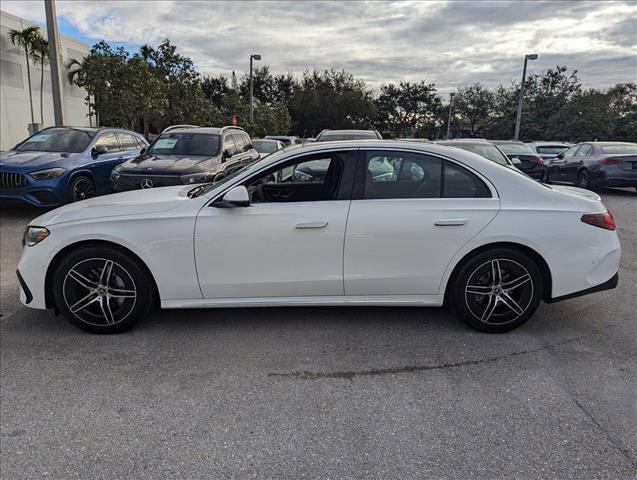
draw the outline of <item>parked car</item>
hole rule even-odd
[[[281,141],[267,138],[262,139],[256,138],[252,139],[253,145],[262,158],[281,149],[283,149],[285,146]]]
[[[55,308],[76,326],[94,332],[106,333],[124,330],[144,316],[156,301],[164,308],[320,305],[389,305],[442,306],[446,300],[470,326],[482,331],[502,332],[518,327],[531,317],[541,301],[552,302],[611,288],[617,285],[620,247],[613,218],[597,194],[568,186],[547,186],[468,151],[434,144],[388,141],[353,141],[336,143],[320,143],[277,152],[214,184],[170,187],[117,194],[56,209],[31,221],[24,234],[25,247],[17,269],[23,303],[36,309]],[[317,160],[328,165],[320,181],[304,182],[282,171],[298,170]],[[390,165],[392,179],[375,178],[371,165]]]
[[[302,143],[300,138],[296,136],[273,135],[268,135],[264,137],[267,139],[271,139],[280,141],[286,146],[288,146]]]
[[[444,140],[436,142],[441,145],[451,146],[475,153],[496,163],[503,165],[512,167],[521,165],[521,161],[514,162],[506,156],[502,150],[497,146],[489,141],[478,139],[464,139],[460,140]]]
[[[581,188],[612,187],[637,187],[637,143],[619,142],[586,142],[580,143],[561,153],[548,165],[548,181],[555,182],[565,182],[574,184]]]
[[[255,149],[249,136],[244,130],[238,127],[215,128],[211,127],[178,128],[160,135],[149,148],[136,157],[113,169],[112,180],[115,190],[119,191],[217,181],[259,159],[259,154]]]
[[[535,179],[546,182],[546,171],[543,158],[540,156],[527,145],[521,142],[513,141],[493,140],[492,143],[500,148],[500,149],[512,162],[517,163],[514,159],[518,159],[521,163],[516,165],[520,170]]]
[[[352,140],[371,139],[382,139],[381,134],[376,130],[333,130],[325,129],[316,137],[315,142],[336,141]]]
[[[67,127],[53,127],[44,129],[23,141],[12,149],[0,155],[0,198],[3,202],[20,203],[41,207],[51,207],[73,202],[111,191],[110,173],[113,167],[139,154],[148,144],[141,135],[128,130],[107,128]]]
[[[564,152],[574,144],[564,142],[554,141],[539,141],[535,142],[530,142],[526,144],[545,160],[545,164],[550,160],[554,159],[558,154]]]

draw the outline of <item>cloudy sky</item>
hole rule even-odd
[[[334,1],[224,2],[176,0],[170,1],[72,1],[56,0],[61,32],[92,44],[101,39],[134,50],[144,43],[157,44],[167,37],[185,54],[193,58],[201,73],[246,72],[250,53],[260,53],[272,71],[299,74],[305,69],[344,68],[376,87],[385,82],[424,79],[437,84],[442,93],[461,85],[480,82],[489,86],[519,81],[524,53],[539,53],[539,60],[530,63],[530,70],[538,72],[559,64],[578,70],[585,86],[603,88],[621,81],[637,81],[637,1],[546,1],[465,1],[375,2]],[[41,0],[22,1],[2,0],[1,9],[38,23],[44,23],[44,6]]]

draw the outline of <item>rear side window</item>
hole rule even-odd
[[[230,155],[234,155],[238,153],[238,149],[236,145],[232,135],[227,135],[224,141],[224,151],[227,151]]]
[[[435,157],[408,152],[382,151],[367,151],[363,165],[364,172],[357,175],[359,182],[363,183],[362,198],[367,199],[441,198],[487,198],[492,196],[486,184],[470,171],[451,162],[445,161]]]
[[[123,133],[118,133],[119,139],[123,150],[130,150],[138,148],[138,145],[136,140],[135,137],[129,134]]]
[[[97,140],[95,144],[97,146],[104,146],[107,148],[107,152],[116,152],[121,150],[120,146],[115,133],[109,133],[105,133],[100,136]]]
[[[443,171],[444,169],[442,188],[444,198],[487,198],[491,197],[490,191],[483,181],[478,178],[475,174],[451,162],[443,161]]]
[[[239,153],[243,152],[245,147],[245,140],[242,134],[233,134],[232,137],[235,143],[236,147],[236,152]]]

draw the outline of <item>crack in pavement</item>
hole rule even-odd
[[[319,372],[306,371],[284,372],[281,373],[273,372],[267,374],[268,377],[274,377],[293,378],[303,380],[313,380],[325,378],[330,378],[352,380],[356,377],[366,377],[392,374],[411,373],[426,371],[456,368],[492,363],[511,357],[535,353],[544,350],[564,345],[578,341],[582,337],[578,337],[553,344],[548,344],[535,349],[513,352],[497,356],[474,360],[470,360],[433,365],[413,365],[353,371]]]
[[[621,442],[614,438],[610,434],[595,418],[589,411],[585,409],[578,399],[573,395],[571,395],[572,400],[577,406],[590,420],[604,435],[609,443],[613,446],[613,448],[626,458],[633,467],[633,468],[637,468],[637,460],[633,458],[629,449],[624,447]]]

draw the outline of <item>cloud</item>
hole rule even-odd
[[[134,48],[145,43],[157,44],[167,37],[185,54],[193,58],[198,69],[204,73],[246,72],[250,53],[261,53],[273,72],[301,73],[304,69],[346,69],[376,87],[383,83],[422,79],[436,83],[443,93],[463,84],[480,82],[489,86],[519,81],[524,53],[538,53],[541,58],[529,64],[530,71],[538,72],[559,64],[578,70],[585,87],[602,87],[637,79],[636,46],[637,5],[630,2],[513,1],[361,2],[236,2],[164,1],[158,2],[57,0],[58,15],[88,39],[122,43]],[[3,0],[2,8],[21,17],[44,22],[44,10],[41,4]]]

